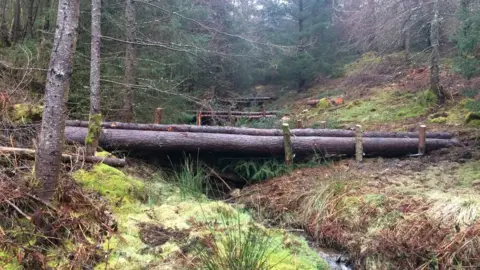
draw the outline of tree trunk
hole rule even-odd
[[[36,14],[38,8],[39,7],[35,8],[35,0],[29,0],[28,14],[27,21],[24,31],[24,37],[30,36],[28,37],[34,37],[34,25]]]
[[[53,47],[47,75],[46,91],[44,101],[45,107],[42,118],[41,133],[39,137],[39,142],[36,155],[35,168],[35,172],[36,178],[41,182],[41,188],[39,195],[42,199],[49,200],[55,192],[60,174],[60,164],[63,145],[66,110],[66,103],[73,70],[73,64],[78,33],[79,12],[80,0],[60,0],[58,6],[57,24],[54,39]]]
[[[100,125],[102,121],[100,106],[100,55],[101,45],[100,41],[101,33],[101,0],[92,0],[92,9],[91,13],[92,17],[91,26],[91,58],[90,81],[90,103],[89,128],[88,135],[85,142],[86,146],[86,156],[94,156],[98,145],[98,140],[100,135],[101,129]]]
[[[284,140],[282,136],[257,136],[222,134],[165,132],[109,129],[104,129],[100,138],[100,146],[106,149],[117,149],[136,151],[177,152],[196,152],[207,153],[214,152],[236,154],[245,154],[271,156],[284,154]],[[292,136],[291,143],[294,154],[302,155],[306,154],[355,155],[355,137],[338,138],[332,137],[298,137]],[[418,138],[363,138],[364,151],[366,155],[375,155],[390,156],[410,154],[416,154],[418,150]],[[68,143],[83,143],[88,129],[79,127],[65,127],[65,137]],[[427,151],[458,145],[456,140],[427,139]]]
[[[126,26],[126,38],[127,42],[126,47],[125,66],[124,83],[125,84],[124,89],[123,114],[122,121],[129,122],[133,121],[134,113],[133,109],[134,93],[133,87],[136,82],[137,59],[136,52],[136,47],[134,43],[136,39],[136,27],[135,8],[133,0],[126,0],[125,12]]]
[[[304,53],[305,51],[303,48],[303,31],[305,18],[304,15],[304,8],[303,4],[304,4],[303,0],[299,0],[299,4],[298,5],[299,9],[298,18],[298,32],[299,30],[298,44],[300,53]],[[306,82],[305,78],[303,78],[301,69],[300,71],[299,69],[298,80],[298,90],[300,93],[304,89]]]
[[[246,128],[224,127],[205,126],[185,125],[168,125],[146,124],[111,122],[104,122],[100,126],[107,129],[118,129],[143,131],[159,131],[178,132],[201,133],[234,134],[239,135],[262,136],[283,136],[283,131],[279,129],[266,129]],[[289,132],[294,136],[309,136],[332,137],[355,137],[355,132],[350,130],[322,129],[293,129]],[[406,138],[418,138],[418,132],[371,132],[364,132],[363,137]],[[451,139],[453,138],[452,134],[445,132],[427,132],[427,138],[444,139]],[[84,121],[68,120],[65,126],[76,127],[88,127],[88,122]]]
[[[433,0],[433,17],[431,23],[430,33],[430,37],[432,48],[431,60],[430,75],[430,89],[437,95],[438,101],[441,105],[445,100],[445,94],[443,88],[440,84],[440,53],[439,48],[440,44],[439,25],[439,5],[438,0]]]
[[[3,3],[1,16],[2,16],[0,23],[1,23],[0,28],[0,37],[1,41],[6,47],[10,47],[11,45],[11,43],[8,30],[8,26],[6,20],[6,14],[7,4],[7,0],[4,0]]]
[[[376,29],[376,13],[375,0],[368,0],[368,4],[369,14],[370,17],[368,21],[369,21],[370,27],[370,32],[368,38],[368,44],[372,49],[373,51],[377,51],[379,50],[377,42]]]
[[[11,41],[16,42],[21,38],[22,33],[21,22],[21,7],[20,0],[16,0],[15,2],[14,13],[14,17],[11,32]]]

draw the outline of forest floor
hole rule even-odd
[[[421,122],[431,130],[451,131],[462,143],[461,147],[439,150],[420,157],[382,158],[367,158],[360,164],[350,159],[321,161],[307,167],[296,169],[281,176],[234,191],[227,200],[212,200],[202,194],[205,179],[210,178],[209,172],[187,162],[177,171],[165,171],[133,159],[122,171],[105,165],[65,164],[58,194],[50,204],[32,197],[39,184],[32,177],[33,162],[0,154],[0,269],[84,268],[88,269],[198,269],[213,264],[219,269],[228,269],[229,264],[243,262],[275,269],[329,269],[327,263],[313,246],[327,247],[345,253],[356,269],[480,269],[480,120],[468,119],[474,99],[463,96],[463,90],[477,87],[480,79],[463,80],[445,67],[441,79],[452,98],[444,105],[438,106],[434,95],[428,91],[428,71],[425,67],[399,68],[394,55],[380,59],[368,54],[345,68],[345,77],[334,79],[319,78],[313,87],[301,93],[282,91],[276,86],[256,86],[258,94],[279,96],[278,101],[268,106],[288,112],[293,123],[300,118],[308,128],[326,119],[330,128],[349,128],[359,123],[367,130],[405,131],[415,130]],[[22,130],[0,137],[0,144],[9,146],[22,140],[31,143],[36,130]],[[24,122],[40,116],[36,105],[16,105],[12,119]],[[341,96],[345,104],[333,105],[323,102],[313,108],[304,104],[310,99],[335,98]],[[252,269],[251,265],[245,264],[240,269]]]
[[[478,86],[479,77],[468,82],[446,69],[441,75],[451,99],[441,106],[436,105],[436,98],[427,90],[429,73],[426,67],[416,67],[382,75],[378,73],[378,67],[372,67],[362,62],[388,62],[389,60],[374,60],[364,57],[353,64],[344,78],[323,80],[316,86],[305,92],[292,105],[290,95],[280,96],[275,106],[282,106],[290,111],[290,117],[304,120],[304,125],[311,126],[322,120],[326,120],[332,128],[349,128],[361,123],[365,130],[414,131],[420,123],[426,124],[429,130],[453,132],[464,146],[432,152],[420,157],[387,158],[366,158],[361,164],[351,160],[330,161],[320,167],[294,170],[291,174],[272,179],[266,182],[250,186],[242,190],[235,200],[257,210],[257,218],[266,222],[305,229],[315,241],[322,245],[342,250],[348,254],[358,269],[475,269],[480,267],[480,120],[467,121],[469,113],[466,104],[474,101],[460,95],[461,90]],[[305,105],[305,100],[327,98],[335,99],[338,95],[344,99],[345,105],[318,104],[312,107]],[[267,92],[269,87],[258,87]]]

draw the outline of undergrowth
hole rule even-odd
[[[246,179],[249,184],[280,176],[281,175],[291,172],[291,167],[287,166],[284,162],[280,162],[276,160],[268,160],[258,159],[256,160],[243,160],[235,162],[223,168],[223,172],[228,170],[232,170],[240,176],[245,179]]]

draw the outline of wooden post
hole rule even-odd
[[[234,123],[232,115],[232,108],[233,107],[229,106],[228,111],[228,119],[230,126],[234,126]]]
[[[198,112],[197,113],[197,126],[201,126],[202,124],[202,120],[201,122],[202,118],[202,112],[200,111]]]
[[[418,154],[420,155],[424,155],[426,152],[426,125],[420,125],[418,134],[419,134],[418,150]]]
[[[262,116],[265,117],[266,117],[266,107],[263,103],[262,108]]]
[[[299,129],[303,128],[303,125],[302,120],[297,120],[297,128]]]
[[[326,129],[326,121],[321,121],[320,124],[321,129]]]
[[[161,124],[162,120],[163,112],[163,108],[156,108],[155,113],[155,124]]]
[[[356,161],[358,162],[362,162],[363,160],[363,133],[362,126],[360,125],[356,125],[356,139],[355,143],[356,147]]]
[[[291,143],[291,136],[290,132],[289,125],[288,123],[283,123],[282,127],[283,129],[284,144],[285,158],[285,164],[289,166],[293,164],[293,151]]]

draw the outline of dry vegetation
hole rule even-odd
[[[471,268],[479,267],[480,245],[480,189],[479,154],[479,149],[461,148],[449,153],[437,153],[430,157],[396,160],[370,159],[360,165],[350,161],[341,161],[325,167],[295,171],[290,175],[271,180],[265,183],[245,188],[237,200],[257,209],[262,216],[268,220],[305,228],[315,240],[324,245],[344,250],[351,255],[356,265],[362,269],[427,269],[431,267],[452,268],[458,267]]]

